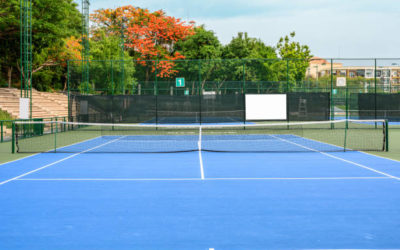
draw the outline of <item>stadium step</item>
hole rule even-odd
[[[66,94],[58,93],[54,93],[40,92],[36,90],[32,90],[32,114],[33,118],[61,117],[68,115],[68,98]],[[19,117],[19,100],[21,92],[19,89],[7,88],[0,88],[0,108],[4,111],[9,113],[12,117],[17,118]]]

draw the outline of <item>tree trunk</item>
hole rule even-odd
[[[8,67],[8,88],[11,88],[12,80],[12,75],[13,67],[9,66],[11,67]]]
[[[68,87],[68,80],[69,79],[65,78],[63,91],[66,91]]]

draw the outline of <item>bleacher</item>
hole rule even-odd
[[[32,117],[35,118],[60,117],[68,116],[68,99],[67,95],[58,93],[38,92],[40,91],[32,90]],[[15,118],[19,118],[19,106],[20,90],[13,88],[0,88],[0,109],[8,113]]]

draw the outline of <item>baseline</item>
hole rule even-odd
[[[20,178],[15,181],[58,181],[62,182],[75,181],[89,181],[87,182],[94,181],[94,182],[101,181],[126,181],[131,182],[150,181],[202,181],[224,181],[228,180],[237,181],[260,180],[361,180],[394,179],[390,177],[267,177],[265,178],[203,178],[205,179],[199,178]]]

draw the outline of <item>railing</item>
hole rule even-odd
[[[11,141],[12,137],[12,126],[13,122],[20,121],[68,121],[68,118],[66,117],[51,117],[47,118],[39,118],[25,119],[5,120],[0,120],[0,143]],[[51,130],[53,129],[52,127]],[[9,133],[8,131],[9,129]]]

